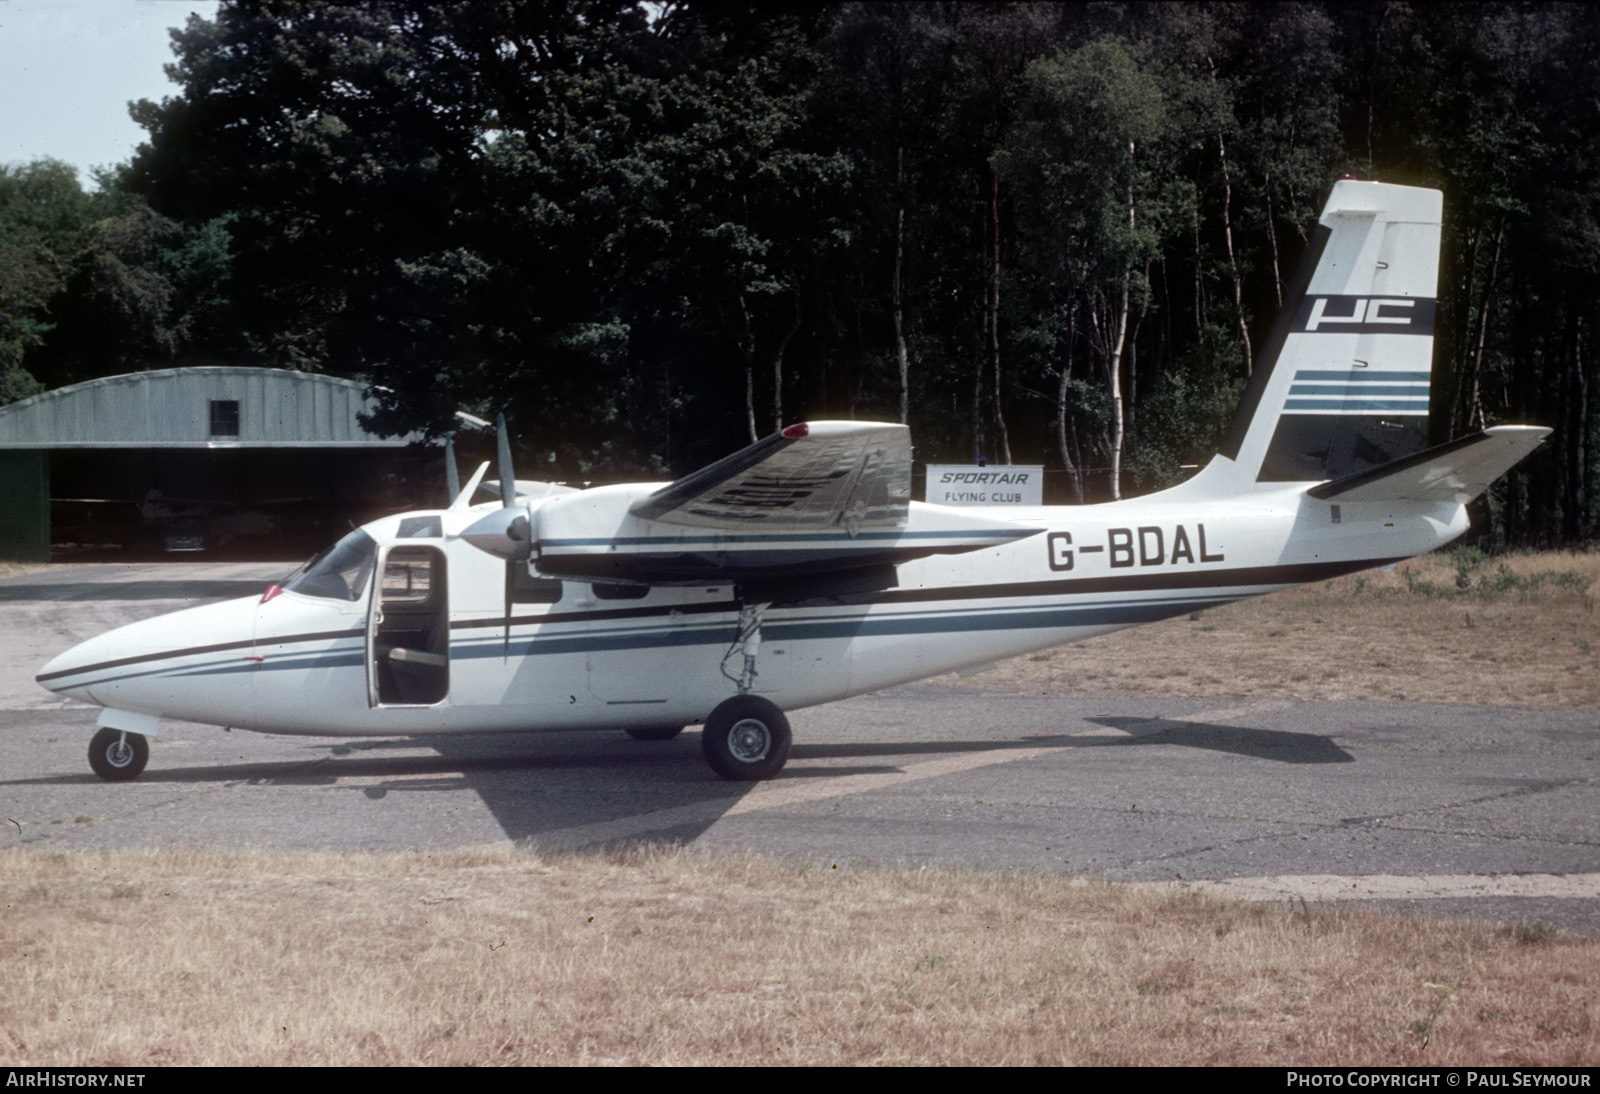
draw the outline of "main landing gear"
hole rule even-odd
[[[107,781],[128,781],[139,775],[146,765],[149,755],[149,744],[145,735],[103,727],[92,739],[89,748],[89,762],[95,773]]]
[[[775,704],[760,696],[745,694],[731,697],[717,706],[705,722],[702,740],[703,752],[710,766],[723,778],[735,781],[753,781],[774,777],[782,768],[787,758],[792,736],[787,718]]]

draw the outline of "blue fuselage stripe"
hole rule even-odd
[[[878,615],[858,614],[768,622],[764,628],[767,642],[776,642],[1064,628],[1119,626],[1153,621],[1238,598],[1239,592],[1077,605],[1022,605],[974,611],[957,608]],[[721,623],[540,634],[551,625],[535,624],[533,633],[511,633],[509,652],[518,657],[700,646],[725,647],[736,637],[736,618]],[[78,682],[71,686],[92,687],[156,676],[176,678],[309,669],[356,668],[365,662],[362,648],[310,648],[268,654],[261,662],[239,658],[193,664],[150,663],[136,671],[118,672]],[[507,651],[505,634],[487,633],[471,637],[455,637],[449,654],[452,661],[504,657]]]
[[[1291,386],[1289,396],[1386,396],[1398,398],[1429,398],[1429,389],[1427,385],[1318,384],[1308,384],[1296,383]]]
[[[1310,411],[1327,410],[1397,411],[1405,411],[1424,414],[1428,411],[1428,399],[1298,398],[1288,398],[1283,406],[1287,410],[1306,410]]]

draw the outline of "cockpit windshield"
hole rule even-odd
[[[375,563],[377,544],[367,533],[358,529],[347,535],[330,549],[310,563],[302,574],[291,581],[285,588],[300,594],[354,602],[362,596]]]

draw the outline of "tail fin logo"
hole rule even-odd
[[[1297,333],[1411,334],[1433,335],[1436,301],[1430,298],[1320,295],[1306,297],[1302,302],[1291,330]]]

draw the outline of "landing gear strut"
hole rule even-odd
[[[89,764],[96,774],[108,781],[125,781],[133,779],[142,772],[148,760],[149,752],[148,740],[144,735],[103,727],[92,739],[89,748]]]
[[[702,747],[708,763],[721,777],[734,781],[754,781],[774,777],[782,768],[787,758],[792,736],[787,718],[772,702],[759,696],[746,694],[732,697],[717,705],[704,725]]]

